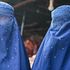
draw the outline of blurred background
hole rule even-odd
[[[15,14],[18,24],[20,32],[22,36],[23,43],[25,46],[28,56],[31,57],[35,58],[36,57],[32,55],[36,55],[37,52],[41,42],[49,27],[51,22],[51,11],[55,9],[57,7],[61,5],[65,5],[65,4],[69,5],[70,4],[70,0],[0,0],[1,1],[7,2],[8,3],[13,6],[15,10]],[[30,59],[33,63],[33,59],[30,58]]]

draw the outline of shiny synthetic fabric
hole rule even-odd
[[[17,24],[16,20],[14,16],[14,10],[12,6],[6,3],[2,2],[0,2],[0,70],[30,70],[30,67],[28,59],[24,46],[23,46],[20,34]]]
[[[38,51],[36,58],[33,65],[32,70],[70,70],[70,5],[64,5],[62,6],[61,6],[52,11],[52,15],[51,13],[52,17],[52,19],[50,27],[43,40]]]

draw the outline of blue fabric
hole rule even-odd
[[[30,70],[30,67],[28,58],[24,47],[22,43],[20,34],[18,28],[16,20],[14,16],[14,11],[13,7],[6,3],[2,2],[0,2],[0,70]]]
[[[61,6],[52,11],[52,19],[50,27],[43,40],[41,44],[36,57],[33,65],[32,70],[70,70],[70,5],[65,5]]]

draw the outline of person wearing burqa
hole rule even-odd
[[[10,5],[4,2],[0,2],[0,70],[30,70],[29,60],[28,59],[24,46],[23,46],[20,34],[17,24],[17,22],[14,16],[14,8]]]
[[[70,5],[63,5],[61,6],[60,6],[54,10],[52,12],[52,19],[50,27],[43,40],[41,44],[36,57],[33,65],[32,70],[70,70]]]

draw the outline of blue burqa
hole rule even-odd
[[[28,58],[26,54],[26,52],[24,46],[23,47],[21,39],[17,24],[16,20],[14,16],[14,11],[13,7],[6,3],[2,2],[0,2],[0,70],[30,70],[30,68]]]
[[[70,5],[65,5],[61,6],[52,11],[52,19],[50,27],[41,44],[39,49],[35,60],[33,65],[32,70],[70,70]]]

